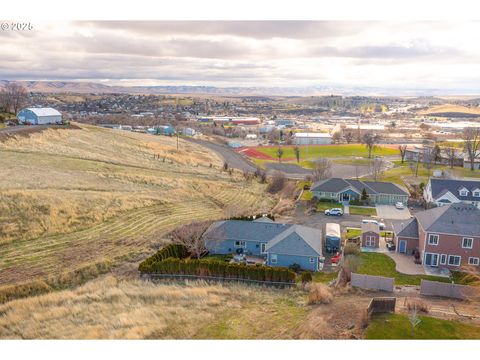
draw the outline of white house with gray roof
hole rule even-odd
[[[476,207],[480,208],[480,181],[476,180],[438,179],[431,177],[424,190],[424,198],[427,203],[432,203],[438,206],[442,206],[454,203],[463,203],[475,205]]]
[[[311,188],[313,196],[319,199],[328,199],[340,202],[349,202],[353,200],[360,200],[364,189],[365,189],[371,203],[376,204],[394,204],[398,202],[407,203],[409,195],[407,191],[394,183],[388,182],[365,181],[350,179],[335,178],[325,179],[314,184]]]
[[[278,223],[265,218],[261,218],[254,221],[229,220],[216,222],[209,227],[204,236],[206,246],[210,254],[231,254],[238,253],[265,258],[266,265],[288,267],[296,264],[306,270],[317,271],[322,268],[324,258],[322,252],[322,234],[321,230],[300,225],[292,224]]]

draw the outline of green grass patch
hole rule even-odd
[[[304,190],[300,199],[300,200],[304,201],[308,201],[312,199],[313,195],[313,193],[309,190]]]
[[[361,235],[361,229],[359,229],[347,228],[346,234],[346,238],[349,239],[357,237]]]
[[[348,165],[353,165],[366,166],[370,164],[372,160],[373,159],[358,158],[360,159],[352,158],[350,159],[334,159],[333,162],[337,164]]]
[[[322,212],[325,210],[333,208],[341,208],[343,211],[343,204],[335,202],[319,202],[317,205],[317,211]]]
[[[320,157],[334,158],[343,157],[357,157],[368,158],[368,151],[365,145],[359,144],[343,144],[341,145],[326,145],[308,146],[308,157],[307,154],[307,146],[300,146],[300,159],[303,160]],[[386,156],[399,155],[399,150],[392,148],[377,146],[372,153],[372,156]],[[256,150],[275,159],[277,158],[277,147],[258,147]],[[283,152],[284,150],[283,158],[288,158],[295,159],[295,155],[293,150],[294,146],[282,146]]]
[[[378,276],[391,277],[395,278],[395,285],[420,285],[421,279],[443,282],[451,282],[449,278],[427,275],[408,275],[400,273],[395,269],[395,261],[386,255],[379,253],[360,253],[360,265],[356,272],[363,274]]]
[[[218,254],[211,254],[213,255],[208,255],[202,258],[201,260],[208,261],[212,261],[229,262],[233,257],[233,255],[231,254],[224,255]]]
[[[480,327],[464,324],[459,322],[433,318],[426,316],[419,316],[421,321],[415,328],[413,334],[408,316],[401,314],[381,314],[373,316],[366,331],[366,339],[480,339]]]
[[[349,211],[351,215],[356,215],[371,216],[375,216],[377,215],[376,208],[372,207],[365,207],[353,206],[349,206]]]

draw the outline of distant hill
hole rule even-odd
[[[443,104],[445,105],[440,105],[429,108],[425,110],[420,111],[416,114],[427,116],[450,117],[466,117],[464,118],[479,117],[480,115],[480,107],[467,107],[459,105],[447,104]]]
[[[23,84],[32,92],[53,93],[94,93],[98,94],[111,93],[150,94],[182,94],[238,96],[318,96],[336,94],[336,95],[351,96],[357,95],[364,96],[429,96],[468,95],[478,94],[478,92],[470,91],[463,91],[456,89],[405,89],[385,88],[365,86],[353,86],[331,85],[325,84],[306,87],[226,87],[204,86],[186,86],[182,85],[172,86],[111,86],[103,83],[72,81],[17,81]],[[6,80],[0,80],[0,89],[10,81]]]

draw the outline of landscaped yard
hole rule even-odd
[[[361,235],[361,229],[347,228],[346,236],[348,240],[349,239],[357,237]]]
[[[397,272],[395,268],[395,263],[393,259],[384,254],[378,253],[361,253],[359,257],[360,259],[360,264],[357,272],[361,274],[389,277],[395,278],[395,285],[420,285],[421,279],[443,282],[450,282],[449,278],[440,277],[428,275],[408,275]]]
[[[300,159],[304,159],[322,157],[330,158],[349,157],[349,156],[367,158],[368,156],[368,151],[365,145],[359,144],[344,144],[340,145],[326,145],[308,146],[308,157],[307,154],[307,146],[300,146]],[[385,156],[398,155],[399,153],[398,149],[378,146],[372,153],[372,156]],[[277,158],[277,153],[278,147],[257,147],[256,150],[275,159]],[[293,150],[295,146],[281,146],[284,152],[283,154],[283,158],[288,159],[294,159],[296,158]]]
[[[451,321],[424,316],[419,317],[421,321],[415,328],[413,335],[410,322],[407,315],[399,314],[382,314],[378,315],[374,315],[366,331],[366,338],[369,339],[480,339],[480,327],[473,326],[454,321]]]
[[[349,211],[351,215],[373,216],[375,216],[377,215],[376,208],[372,207],[371,207],[350,206],[349,207]]]

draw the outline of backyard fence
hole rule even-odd
[[[206,276],[195,275],[177,274],[171,274],[149,273],[140,273],[140,278],[154,280],[154,279],[177,280],[201,280],[209,282],[232,282],[263,285],[278,287],[291,287],[297,284],[294,282],[265,281],[230,277],[228,278],[224,277]]]
[[[391,278],[379,276],[374,276],[361,274],[351,273],[351,285],[357,287],[365,289],[382,290],[382,291],[393,292],[394,284],[394,278]]]
[[[470,286],[448,283],[438,282],[426,280],[421,280],[420,294],[426,296],[436,296],[452,298],[459,299],[466,299],[472,295],[475,289]]]
[[[369,318],[372,314],[379,313],[394,313],[395,311],[396,302],[396,298],[392,297],[380,297],[378,298],[372,298],[367,309],[367,314]]]

